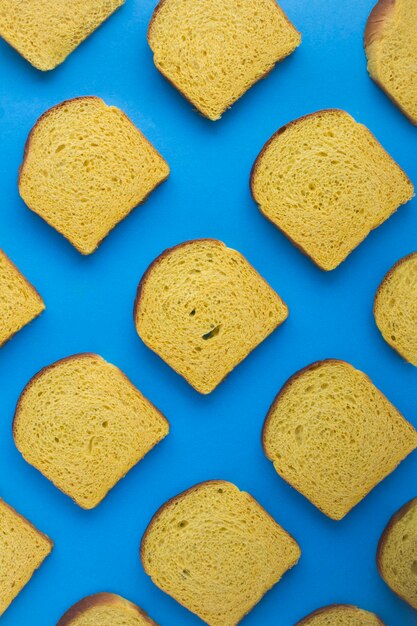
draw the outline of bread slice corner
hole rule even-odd
[[[112,593],[102,592],[84,598],[72,606],[61,618],[58,622],[56,626],[158,626],[144,611],[135,604],[118,595]]]

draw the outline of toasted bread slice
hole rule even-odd
[[[301,42],[301,36],[274,0],[200,0],[161,0],[155,9],[148,31],[148,42],[154,54],[154,62],[159,71],[207,118],[216,120],[255,83],[273,69],[275,64],[291,54]]]
[[[312,364],[291,377],[280,391],[269,411],[263,429],[263,444],[266,455],[273,462],[276,472],[306,497],[324,513],[333,519],[340,520],[381,481],[396,468],[403,459],[417,447],[417,432],[377,388],[365,374],[343,361],[327,360]]]
[[[16,445],[26,461],[35,467],[83,508],[90,509],[96,506],[116,483],[158,443],[168,434],[169,426],[164,416],[140,393],[120,370],[97,355],[91,354],[79,354],[59,361],[43,369],[27,384],[20,397],[16,410],[13,426],[13,432]]]
[[[36,529],[32,524],[6,503],[0,499],[0,617],[19,593],[52,550],[53,542],[45,535]]]
[[[163,252],[150,266],[139,284],[134,313],[137,332],[147,346],[161,357],[199,392],[205,394],[210,393],[225,377],[238,364],[279,325],[287,318],[288,310],[284,303],[240,253],[227,247],[219,240],[204,239],[186,242]]]
[[[157,624],[141,609],[138,606],[118,595],[107,593],[99,593],[84,598],[71,607],[62,617],[57,624],[57,626],[157,626]]]
[[[390,346],[394,348],[398,353],[415,366],[417,366],[417,251],[397,262],[384,278],[377,291],[374,303],[374,314],[376,323],[384,338]]]
[[[373,613],[364,610],[352,605],[335,605],[337,604],[324,607],[317,610],[306,617],[296,624],[296,626],[384,626],[383,622]]]
[[[0,347],[27,324],[41,314],[45,308],[44,302],[39,294],[35,289],[26,279],[3,251],[0,250]]]
[[[335,269],[367,236],[374,229],[382,223],[403,204],[413,197],[414,189],[412,183],[366,127],[358,123],[347,112],[332,109],[320,111],[298,119],[281,128],[266,144],[256,160],[252,170],[251,183],[252,194],[262,213],[286,235],[323,270]]]
[[[82,97],[65,101],[50,109],[40,117],[28,137],[19,178],[19,191],[27,206],[62,234],[83,254],[92,254],[111,230],[169,176],[169,167],[162,157],[122,111],[114,106],[108,106],[98,97]]]
[[[369,16],[365,32],[365,49],[368,60],[368,70],[371,77],[386,93],[410,120],[413,124],[417,124],[417,37],[416,33],[417,15],[417,5],[415,0],[379,0]]]
[[[267,591],[280,580],[284,573],[298,562],[301,553],[297,543],[252,497],[229,482],[218,480],[199,484],[175,497],[160,508],[151,521],[142,540],[141,557],[144,568],[155,584],[211,626],[231,626],[237,624],[260,600]]]
[[[125,0],[58,0],[0,0],[0,35],[37,69],[45,71],[53,69],[64,61],[70,53],[119,7],[123,4]]]
[[[391,590],[417,610],[417,587],[416,583],[417,571],[417,497],[406,504],[391,518],[380,539],[377,552],[377,563],[380,574]]]

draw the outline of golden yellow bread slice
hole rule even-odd
[[[83,255],[92,253],[111,230],[169,176],[169,167],[162,157],[122,111],[97,97],[89,96],[65,101],[51,108],[39,118],[28,137],[19,176],[19,193],[29,208],[39,215],[72,243]]]
[[[384,626],[384,624],[375,614],[351,605],[334,604],[318,609],[297,623],[296,626]]]
[[[277,583],[286,571],[297,563],[301,553],[297,543],[248,493],[241,491],[233,484],[219,479],[199,484],[180,494],[161,507],[150,522],[141,543],[141,557],[144,568],[155,584],[211,626],[234,626],[256,605],[270,588]]]
[[[110,593],[99,593],[84,598],[71,607],[61,618],[56,626],[157,626],[157,624],[138,606],[118,595]]]
[[[377,562],[379,573],[392,591],[417,610],[417,497],[403,506],[390,520],[381,537],[377,552]]]
[[[34,466],[81,507],[89,510],[99,504],[111,488],[158,443],[168,434],[169,424],[165,418],[139,391],[119,369],[95,354],[78,354],[59,361],[45,368],[32,378],[23,391],[18,402],[13,423],[13,435],[17,447],[27,462]]]
[[[306,497],[325,514],[335,520],[340,520],[381,481],[396,468],[403,459],[417,447],[417,433],[413,427],[374,385],[365,374],[344,361],[327,360],[315,363],[298,372],[290,378],[278,394],[269,411],[263,427],[263,443],[265,454],[273,463],[278,474]]]
[[[387,343],[409,362],[417,367],[417,251],[399,260],[386,275],[376,293],[374,304],[374,316],[377,325]]]
[[[53,542],[45,535],[38,530],[26,519],[0,498],[0,617],[19,593],[52,550]]]
[[[123,4],[125,0],[0,0],[0,36],[4,39],[35,67],[44,71],[53,69],[64,61],[68,55],[119,7]]]
[[[301,37],[275,0],[167,0],[161,0],[155,9],[148,31],[148,41],[153,53],[156,67],[203,115],[212,120],[216,120],[255,83],[273,69],[275,64],[291,54],[301,42]]]
[[[413,124],[417,124],[417,5],[415,0],[379,0],[369,16],[365,32],[365,49],[368,61],[368,70],[370,75],[410,120]]]
[[[138,287],[134,315],[137,331],[144,343],[161,357],[199,392],[205,394],[210,393],[225,377],[238,364],[279,325],[285,320],[289,311],[281,299],[239,252],[227,247],[220,240],[202,239],[185,242],[165,251],[149,266]]]
[[[403,204],[412,198],[414,193],[413,185],[403,171],[389,155],[366,127],[358,123],[345,111],[332,109],[316,112],[296,120],[281,128],[265,145],[256,160],[251,173],[251,187],[253,196],[263,214],[275,225],[323,270],[335,269],[367,236],[370,232],[381,224]]]
[[[0,252],[0,347],[27,324],[42,313],[45,308],[44,302],[39,294],[35,289],[26,279],[1,249]]]

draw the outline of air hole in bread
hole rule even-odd
[[[208,340],[218,335],[220,331],[221,325],[219,324],[207,333],[202,336],[203,341],[204,340]]]

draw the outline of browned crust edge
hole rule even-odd
[[[353,611],[351,610],[357,611],[361,613],[365,611],[372,614],[376,619],[380,626],[385,626],[384,622],[374,613],[365,610],[358,607],[354,605],[344,604],[332,604],[320,608],[316,610],[309,614],[296,624],[295,626],[308,626],[310,620],[318,616],[326,613],[327,611],[335,609],[342,611]]]
[[[410,606],[412,606],[405,597],[404,597],[392,588],[383,574],[382,555],[387,540],[391,531],[394,527],[413,507],[417,505],[417,498],[413,498],[402,506],[397,512],[393,514],[385,528],[379,540],[376,553],[376,562],[378,571],[381,577],[394,594]]]
[[[67,240],[81,255],[86,256],[94,253],[113,230],[132,213],[134,209],[145,203],[149,197],[161,184],[167,180],[170,174],[170,167],[166,160],[139,128],[132,121],[123,110],[113,105],[109,105],[101,98],[97,96],[88,95],[84,96],[80,96],[67,99],[47,109],[36,121],[29,133],[24,146],[22,161],[18,170],[18,187],[20,195],[27,208],[31,211]],[[89,252],[84,251],[67,237],[67,236],[47,219],[39,214],[36,210],[31,208],[25,201],[20,191],[20,186],[21,178],[31,146],[33,136],[38,126],[42,122],[54,111],[60,109],[68,104],[80,100],[93,100],[98,101],[103,104],[108,108],[113,108],[118,110],[157,154],[165,164],[168,170],[166,177],[156,184],[142,200],[137,204],[133,205],[123,217],[113,225],[97,244],[95,248]]]
[[[409,361],[395,346],[387,341],[378,325],[377,320],[376,311],[377,305],[377,301],[382,291],[382,290],[398,268],[405,263],[415,257],[417,258],[417,251],[409,254],[403,257],[396,262],[386,274],[380,284],[377,290],[374,298],[373,309],[373,313],[376,325],[384,341],[404,360],[412,365],[415,365]]]
[[[295,48],[284,57],[276,61],[271,68],[252,82],[243,93],[234,100],[228,103],[221,112],[218,118],[214,118],[210,117],[200,109],[196,103],[189,99],[182,89],[158,67],[156,65],[155,60],[154,63],[155,67],[174,88],[205,118],[213,122],[219,120],[225,112],[229,109],[242,97],[258,82],[266,78],[275,68],[278,64],[294,53],[297,48],[301,45],[301,34],[292,22],[279,4],[275,1],[276,8],[280,11],[282,15],[287,22],[295,31],[300,37],[300,42]],[[147,42],[153,54],[153,50],[150,43],[151,33],[152,28],[157,18],[159,13],[163,7],[170,0],[159,0],[159,1],[154,10],[147,30]]]
[[[32,319],[19,329],[13,333],[6,339],[0,343],[0,348],[1,348],[26,326],[37,318],[43,313],[46,308],[46,306],[42,297],[38,291],[34,286],[24,275],[19,269],[16,265],[4,251],[5,250],[0,249],[0,255],[3,254],[6,259],[17,272],[22,280],[25,282],[28,287],[38,298],[42,307],[42,308]]]
[[[364,372],[355,367],[345,360],[329,358],[317,361],[297,371],[291,376],[287,380],[281,388],[272,403],[265,418],[261,433],[261,443],[265,455],[273,464],[273,460],[268,452],[266,444],[266,431],[269,425],[269,422],[276,407],[281,398],[296,380],[302,376],[307,372],[318,368],[325,364],[343,364],[359,372],[366,377],[367,381],[376,389],[384,399],[391,404],[402,418],[408,424],[415,430],[414,426],[407,420],[398,409],[373,382],[369,376]],[[330,515],[313,502],[291,483],[288,479],[282,476],[273,466],[278,476],[304,497],[319,510],[328,517],[336,521],[343,519],[359,502],[349,509],[342,517]],[[378,482],[372,489],[377,486]],[[407,457],[403,457],[403,460]]]
[[[69,626],[79,617],[92,608],[99,606],[121,605],[135,612],[147,622],[151,626],[157,626],[156,622],[153,621],[145,611],[135,604],[119,595],[107,592],[101,592],[83,598],[68,609],[64,615],[59,620],[56,626]]]
[[[17,403],[12,423],[12,433],[15,444],[20,453],[27,463],[33,467],[43,476],[53,484],[60,491],[70,498],[79,506],[84,509],[89,510],[99,505],[123,477],[123,476],[111,487],[107,491],[99,501],[91,507],[86,507],[73,498],[47,477],[36,467],[27,461],[23,453],[18,447],[16,443],[16,437],[17,423],[22,401],[26,393],[32,385],[48,371],[67,362],[78,359],[82,359],[88,357],[98,359],[117,369],[131,387],[148,401],[167,425],[168,432],[156,442],[152,449],[166,437],[169,433],[170,425],[164,414],[148,399],[142,393],[132,382],[122,370],[113,364],[108,362],[99,355],[95,353],[84,352],[72,355],[61,359],[49,365],[44,367],[31,378],[22,390]]]
[[[262,215],[280,231],[295,247],[312,261],[320,269],[324,271],[332,271],[336,269],[348,258],[352,252],[359,247],[372,231],[377,229],[381,224],[378,225],[369,231],[347,255],[333,268],[325,268],[317,261],[297,242],[283,229],[274,222],[262,209],[256,197],[254,187],[254,183],[258,168],[261,161],[270,144],[279,136],[293,126],[309,118],[329,113],[342,113],[349,116],[355,123],[365,127],[379,146],[390,159],[394,162],[404,175],[410,184],[414,187],[411,181],[406,173],[387,151],[369,129],[344,110],[336,108],[330,108],[328,109],[323,109],[304,115],[281,126],[267,141],[256,158],[251,170],[249,184],[252,197]],[[384,221],[385,223],[396,211],[393,211]]]
[[[145,341],[139,333],[137,321],[141,298],[148,279],[154,269],[168,256],[173,252],[186,246],[206,242],[216,243],[221,247],[228,248],[224,242],[214,238],[200,238],[202,239],[188,240],[166,249],[154,259],[145,271],[139,283],[134,303],[133,312],[133,317],[136,331],[140,338],[146,346],[160,358],[174,371],[180,376],[198,392],[207,395],[216,389],[243,360],[239,361],[230,372],[225,375],[213,389],[207,392],[202,391],[196,387],[181,373],[163,359],[150,344]],[[254,270],[265,284],[271,288],[287,309],[287,314],[283,321],[276,325],[271,332],[265,339],[281,325],[285,322],[289,315],[289,309],[286,303],[281,297],[258,272],[242,253],[232,248],[230,248],[242,256],[245,260]],[[259,343],[254,349],[260,345]]]
[[[249,493],[241,489],[231,482],[223,479],[212,479],[198,483],[174,496],[161,505],[152,517],[146,528],[141,540],[140,545],[139,554],[142,565],[145,572],[151,579],[155,585],[168,595],[171,595],[156,584],[146,566],[144,551],[144,545],[148,535],[152,530],[153,526],[160,516],[168,508],[177,501],[207,485],[231,486],[237,489],[241,493],[243,493],[250,497],[253,502],[262,510],[264,514],[283,530],[298,549],[299,551],[299,556],[296,562],[285,571],[284,574],[297,565],[301,555],[301,550],[299,544],[291,534],[278,523],[266,509]],[[240,619],[243,619],[262,599],[269,589],[268,589],[259,601],[252,606]],[[174,598],[175,601],[189,611],[193,613],[187,605]]]

